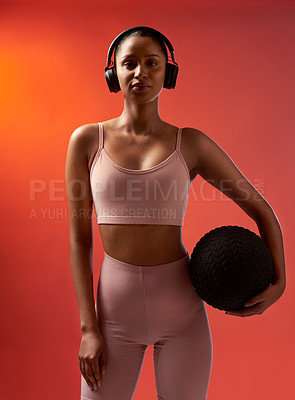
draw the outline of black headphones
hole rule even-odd
[[[114,50],[121,38],[125,34],[142,28],[147,29],[158,36],[167,46],[171,54],[172,61],[166,60],[166,70],[164,83],[163,87],[169,89],[175,88],[176,82],[177,77],[179,68],[174,56],[174,50],[172,45],[168,39],[164,35],[158,31],[152,28],[145,26],[137,26],[126,30],[121,33],[114,39],[109,48],[107,58],[107,65],[105,68],[105,76],[110,92],[117,92],[121,90],[117,76],[116,69],[113,61],[111,61],[112,54]]]

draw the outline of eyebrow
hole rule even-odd
[[[136,55],[134,54],[130,54],[126,55],[120,58],[123,59],[131,57],[136,57]],[[150,54],[145,56],[146,57],[155,56],[160,58],[160,56],[156,54]]]

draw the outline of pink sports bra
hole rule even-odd
[[[170,156],[157,165],[147,169],[139,170],[128,169],[119,165],[108,155],[103,146],[103,124],[98,121],[98,136],[99,146],[90,169],[90,182],[93,201],[98,224],[150,224],[183,226],[183,222],[186,210],[191,182],[187,165],[180,150],[182,128],[179,128],[177,133],[176,148]]]

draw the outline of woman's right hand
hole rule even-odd
[[[104,375],[107,364],[107,349],[103,338],[99,330],[93,330],[82,333],[82,338],[79,353],[79,362],[80,370],[84,378],[89,386],[91,390],[97,390],[97,385],[101,386],[101,374]]]

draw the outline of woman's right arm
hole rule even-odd
[[[92,264],[93,246],[92,223],[92,199],[88,166],[90,138],[88,125],[83,125],[75,130],[70,137],[66,159],[65,172],[65,179],[68,202],[70,235],[70,263],[79,309],[82,335],[82,339],[79,354],[80,368],[81,372],[91,389],[96,389],[101,380],[100,373],[106,369],[107,359],[106,347],[97,322],[95,311],[93,291],[93,271]]]

